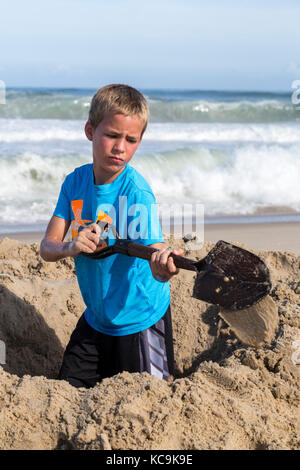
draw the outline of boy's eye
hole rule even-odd
[[[110,133],[106,133],[105,135],[110,138],[115,139],[119,137],[117,134]],[[129,137],[126,138],[126,139],[128,142],[133,144],[137,142],[137,139]]]

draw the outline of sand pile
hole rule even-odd
[[[300,258],[288,253],[272,252],[257,252],[270,266],[273,285],[271,296],[278,308],[279,323],[271,343],[261,348],[252,348],[241,343],[218,313],[219,309],[191,297],[194,273],[181,271],[171,282],[176,371],[174,379],[166,383],[147,374],[120,374],[104,381],[92,389],[76,389],[67,383],[55,380],[65,346],[74,327],[84,308],[74,273],[74,265],[70,259],[54,263],[46,263],[38,256],[38,244],[28,245],[5,239],[0,244],[0,339],[6,343],[6,364],[0,368],[0,449],[255,449],[300,449],[300,368],[296,342],[300,340]],[[192,258],[201,258],[214,245],[207,243],[200,251],[189,253]],[[180,241],[177,245],[186,246]]]

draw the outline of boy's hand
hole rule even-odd
[[[82,252],[88,253],[92,253],[96,250],[98,246],[104,244],[104,240],[100,239],[101,234],[101,230],[98,224],[94,223],[80,230],[77,236],[71,243],[69,247],[70,253],[69,255],[75,258]]]
[[[160,282],[165,282],[169,281],[172,276],[178,274],[179,270],[175,265],[173,258],[169,256],[172,253],[176,255],[183,256],[184,253],[183,249],[175,249],[171,251],[166,248],[160,250],[153,253],[151,258],[150,265],[153,277]]]

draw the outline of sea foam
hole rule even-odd
[[[288,93],[242,92],[224,92],[193,90],[147,90],[146,94],[150,105],[151,119],[142,142],[131,163],[149,182],[159,204],[203,204],[206,216],[238,214],[254,214],[259,210],[284,206],[290,211],[300,211],[300,139],[298,115]],[[84,130],[91,98],[95,90],[8,90],[6,104],[0,107],[0,224],[35,224],[47,222],[55,206],[63,178],[76,167],[92,161],[92,145],[86,138]]]

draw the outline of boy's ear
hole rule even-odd
[[[93,129],[90,121],[88,120],[85,125],[85,133],[88,140],[92,141],[93,139]]]

